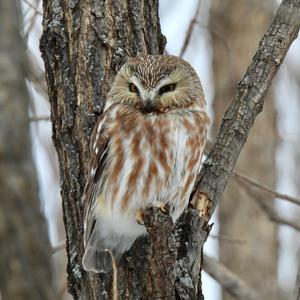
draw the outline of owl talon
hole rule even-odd
[[[136,218],[137,223],[140,225],[144,225],[144,219],[143,221],[144,216],[144,212],[142,210],[138,210],[135,216]]]
[[[162,213],[167,214],[169,213],[169,208],[167,204],[161,203],[159,203],[155,206],[158,208],[159,208]]]

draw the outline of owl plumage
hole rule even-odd
[[[94,272],[107,271],[111,268],[111,255],[118,262],[124,252],[130,248],[136,238],[146,233],[145,227],[137,222],[135,214],[149,207],[168,204],[173,221],[175,222],[187,206],[200,166],[201,158],[204,150],[209,119],[206,113],[204,96],[200,81],[195,71],[186,61],[174,56],[157,55],[130,58],[117,74],[108,93],[104,111],[94,130],[91,140],[91,157],[88,177],[83,196],[84,206],[84,243],[85,251],[82,262],[85,270]]]

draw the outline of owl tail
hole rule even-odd
[[[96,273],[105,272],[107,273],[111,271],[115,262],[115,260],[113,254],[110,250],[106,249],[97,249],[96,247],[92,246],[88,246],[85,251],[82,261],[82,264],[85,271],[92,272]]]
[[[112,270],[113,264],[118,265],[122,257],[122,253],[120,253],[115,249],[109,249],[106,246],[105,240],[101,238],[101,233],[97,224],[91,229],[91,233],[87,242],[85,246],[85,250],[84,255],[82,259],[82,264],[85,271],[97,273],[104,272],[108,273]]]

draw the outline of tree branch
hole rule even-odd
[[[197,19],[199,14],[201,2],[201,0],[198,0],[196,10],[194,15],[189,24],[189,26],[185,36],[185,40],[184,41],[180,52],[179,57],[183,57],[184,53],[185,54],[187,48],[188,48],[194,29],[194,28],[197,23]]]
[[[300,0],[284,0],[278,8],[277,13],[268,30],[261,40],[257,51],[241,82],[238,84],[235,96],[222,121],[221,127],[216,139],[216,141],[209,153],[202,167],[191,203],[191,204],[198,209],[192,212],[191,222],[195,222],[200,218],[202,222],[199,227],[193,227],[189,235],[190,239],[194,242],[199,242],[196,235],[198,233],[202,238],[203,244],[209,234],[208,223],[221,197],[230,176],[257,116],[263,110],[264,97],[286,54],[291,44],[297,36],[299,31],[300,9]],[[191,273],[196,277],[195,269]],[[188,250],[188,256],[191,257]],[[206,232],[206,236],[202,235]]]
[[[235,298],[241,300],[258,300],[263,298],[254,290],[250,287],[240,278],[215,259],[208,256],[204,254],[203,263],[203,269],[223,287],[231,295]]]
[[[30,122],[45,121],[50,121],[50,116],[46,115],[38,115],[30,117]]]
[[[266,186],[247,176],[246,175],[239,172],[233,171],[231,176],[240,182],[241,182],[249,184],[254,187],[263,191],[274,197],[285,200],[297,205],[300,205],[300,199],[284,194],[278,192]]]
[[[286,54],[291,44],[297,36],[299,31],[300,9],[300,0],[284,0],[281,4],[274,19],[265,35],[260,42],[259,47],[243,79],[238,85],[234,99],[224,116],[220,130],[215,143],[210,151],[201,171],[193,200],[197,200],[198,194],[205,194],[204,200],[209,199],[212,203],[211,207],[207,212],[207,217],[210,218],[215,209],[233,169],[244,144],[248,137],[250,130],[254,123],[256,117],[262,111],[264,102],[264,97]]]
[[[300,199],[286,194],[284,194],[274,190],[267,186],[258,182],[257,179],[249,177],[249,176],[240,172],[233,170],[231,176],[231,178],[233,178],[238,181],[246,183],[259,189],[263,191],[268,194],[280,199],[285,200],[297,205],[300,205]],[[212,149],[213,145],[212,141],[207,141],[207,144],[205,149],[205,153],[208,154],[208,152]]]
[[[1,243],[0,252],[0,298],[19,300],[27,299],[36,300],[43,299],[48,300],[57,299],[52,283],[52,276],[50,258],[50,246],[48,236],[47,223],[41,212],[38,194],[38,183],[34,163],[32,157],[32,148],[28,113],[30,100],[24,76],[22,61],[25,54],[25,44],[21,36],[20,15],[20,3],[16,0],[2,0],[0,14],[0,100],[0,189],[1,193],[0,210],[0,239]]]
[[[263,211],[269,218],[271,220],[275,222],[280,224],[289,226],[295,229],[296,230],[300,231],[300,223],[295,221],[293,221],[285,217],[279,215],[274,207],[273,207],[263,199],[260,199],[261,195],[257,193],[248,186],[247,186],[245,182],[242,182],[242,186],[249,195],[253,198]]]

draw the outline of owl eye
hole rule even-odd
[[[133,83],[129,83],[128,86],[129,87],[129,91],[138,95],[139,95],[139,91],[137,87]]]
[[[176,87],[176,84],[172,83],[174,84],[169,84],[164,86],[159,89],[159,93],[160,95],[168,92],[174,91]]]

